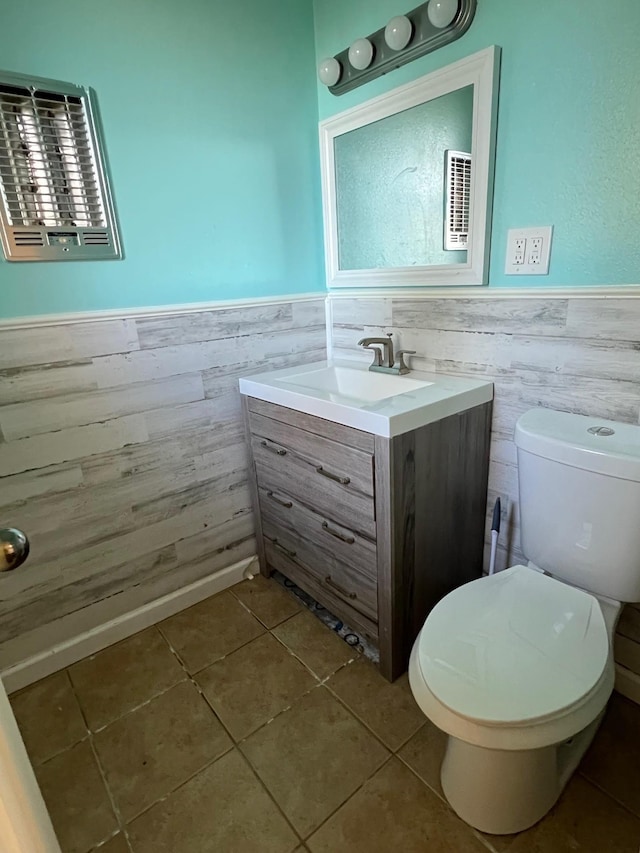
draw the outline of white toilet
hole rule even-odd
[[[640,427],[538,408],[525,413],[516,424],[522,551],[531,562],[466,584],[450,593],[433,608],[413,646],[409,668],[410,685],[417,703],[432,722],[449,735],[441,773],[442,790],[456,813],[470,825],[488,833],[505,834],[524,830],[543,817],[554,804],[596,733],[614,683],[613,638],[622,602],[640,600]]]

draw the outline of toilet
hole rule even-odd
[[[640,427],[540,408],[522,414],[516,425],[521,543],[529,565],[518,565],[460,586],[441,600],[429,614],[412,650],[408,672],[412,692],[423,713],[449,737],[440,774],[443,792],[456,813],[471,826],[488,833],[507,834],[524,830],[538,821],[552,808],[595,735],[614,685],[613,638],[623,602],[640,601]]]

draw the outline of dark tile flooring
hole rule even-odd
[[[236,586],[11,696],[12,704],[63,850],[70,853],[274,853],[308,850],[314,853],[487,853],[638,853],[640,842],[640,707],[615,694],[593,746],[552,812],[531,830],[510,837],[482,836],[458,819],[441,795],[439,773],[445,737],[427,721],[414,703],[405,675],[392,686],[382,679],[373,665],[328,629],[277,583],[259,577]]]

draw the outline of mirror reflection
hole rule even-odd
[[[357,128],[334,138],[334,146],[339,268],[344,271],[464,263],[467,259],[474,86],[468,85],[426,102]]]

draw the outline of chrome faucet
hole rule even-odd
[[[387,338],[377,337],[363,338],[357,343],[364,348],[373,350],[374,354],[374,359],[368,370],[389,373],[397,375],[405,374],[409,372],[409,368],[404,361],[404,354],[415,354],[415,351],[405,350],[398,350],[394,357],[394,351],[392,339],[392,333],[387,333]]]

